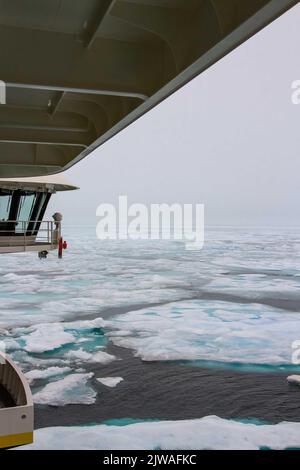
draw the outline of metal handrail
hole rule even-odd
[[[60,228],[57,229],[57,225],[54,225],[54,221],[36,220],[0,220],[0,245],[19,246],[23,245],[25,246],[35,244],[46,244],[52,247],[58,243],[58,238],[60,235]],[[6,225],[8,224],[14,224],[14,228],[1,228],[1,225]],[[22,244],[20,242],[22,237]],[[1,239],[2,237],[7,239]]]

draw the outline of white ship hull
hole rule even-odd
[[[0,384],[1,388],[0,393],[0,448],[8,448],[28,444],[33,442],[34,413],[32,396],[27,382],[21,370],[7,357],[0,353]]]

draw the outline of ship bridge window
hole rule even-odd
[[[22,233],[27,230],[27,225],[30,220],[34,205],[36,197],[36,193],[23,193],[21,196],[18,213],[17,218],[18,222],[16,228],[16,232],[22,232]]]
[[[0,191],[0,222],[6,221],[9,220],[10,208],[11,204],[12,196],[11,192]]]

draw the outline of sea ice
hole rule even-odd
[[[93,404],[96,400],[97,393],[90,387],[87,384],[88,380],[92,378],[94,374],[92,373],[74,373],[54,382],[49,383],[33,396],[35,404],[58,406],[62,406],[70,404]]]
[[[27,372],[25,374],[26,377],[30,384],[31,383],[35,381],[35,380],[46,379],[63,375],[73,370],[69,367],[60,367],[54,366],[46,369],[42,370],[35,369]]]
[[[69,352],[65,354],[65,357],[75,362],[94,363],[108,364],[116,359],[116,357],[103,351],[98,350],[92,353],[85,351],[81,348],[80,349],[69,351]]]
[[[219,276],[217,277],[205,287],[205,291],[215,293],[224,293],[252,299],[258,299],[263,297],[280,298],[295,298],[299,299],[300,285],[298,277],[274,277],[263,274],[253,274],[249,273],[245,274],[233,274],[230,276]]]
[[[120,382],[124,380],[123,378],[119,377],[107,377],[103,378],[97,378],[96,380],[106,386],[112,388],[116,387]]]
[[[278,450],[289,448],[300,448],[300,423],[284,422],[274,425],[266,425],[244,424],[235,421],[227,420],[214,416],[210,416],[199,419],[178,421],[145,422],[121,426],[113,426],[103,425],[76,427],[56,427],[40,429],[35,432],[35,443],[21,448],[30,450],[59,449],[73,450],[80,449],[99,450],[103,449],[116,450],[155,450],[159,449],[166,450],[178,450],[182,449],[189,450],[211,449],[222,450],[257,450],[263,448]]]
[[[163,360],[189,360],[212,361],[232,363],[280,365],[291,364],[291,345],[295,339],[295,331],[300,325],[300,318],[298,313],[283,312],[264,305],[252,304],[240,304],[228,302],[199,300],[180,302],[130,312],[117,316],[106,322],[106,327],[110,330],[107,334],[115,345],[135,350],[137,356],[146,361]]]
[[[58,323],[44,323],[30,328],[31,333],[25,335],[19,338],[25,342],[25,351],[33,353],[42,353],[46,351],[50,351],[58,348],[66,344],[71,343],[75,341],[73,334],[65,331],[63,325]]]
[[[287,379],[288,383],[293,384],[299,385],[300,387],[300,375],[291,375],[287,377]]]

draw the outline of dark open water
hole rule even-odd
[[[111,345],[107,350],[123,359],[105,366],[90,367],[89,370],[94,371],[97,376],[121,376],[125,381],[113,389],[99,386],[99,393],[95,405],[69,405],[57,408],[44,406],[36,406],[36,427],[64,425],[79,425],[89,423],[99,423],[106,420],[123,418],[175,420],[180,419],[199,418],[209,415],[215,415],[225,418],[247,419],[252,418],[273,423],[284,421],[300,421],[300,392],[297,387],[288,385],[286,381],[287,373],[244,373],[225,370],[212,370],[172,363],[146,363],[132,356],[131,351]]]

